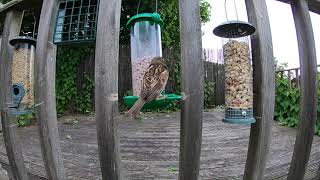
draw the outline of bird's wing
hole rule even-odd
[[[158,98],[161,92],[165,87],[168,79],[169,74],[168,71],[165,71],[160,74],[159,73],[159,78],[157,78],[157,82],[154,84],[153,84],[147,88],[143,88],[140,96],[148,102],[149,102],[153,100]]]

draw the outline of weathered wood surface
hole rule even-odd
[[[291,4],[291,6],[295,23],[297,37],[299,50],[299,55],[301,71],[301,85],[300,114],[300,120],[298,126],[298,130],[296,138],[295,146],[289,173],[288,180],[299,180],[303,179],[304,175],[308,162],[311,150],[313,138],[314,127],[317,116],[317,61],[315,43],[313,32],[312,25],[308,7],[307,0],[298,0]]]
[[[100,161],[102,176],[103,180],[116,180],[120,179],[119,163],[120,165],[118,134],[118,119],[116,118],[119,114],[118,109],[118,76],[119,40],[120,22],[121,0],[102,0],[99,4],[99,19],[97,26],[96,53],[95,51],[95,109],[97,126],[96,127]]]
[[[12,71],[11,67],[12,65],[12,59],[14,47],[9,44],[9,40],[20,34],[20,24],[22,16],[22,12],[9,11],[6,16],[5,23],[3,31],[2,44],[0,58],[0,84],[3,84],[0,88],[0,99],[1,123],[3,130],[4,136],[4,140],[8,154],[9,161],[11,166],[12,175],[11,178],[18,180],[25,180],[29,179],[25,165],[20,144],[19,137],[17,134],[16,118],[6,113],[7,109],[11,100],[11,75]]]
[[[65,172],[61,156],[61,150],[57,122],[56,102],[55,87],[56,58],[56,46],[51,42],[53,34],[53,27],[55,23],[53,19],[55,18],[55,11],[57,4],[56,0],[48,0],[43,2],[40,19],[38,32],[37,43],[35,58],[35,102],[38,106],[36,108],[36,117],[39,123],[38,123],[41,146],[41,150],[47,173],[48,179],[53,180],[65,180]]]
[[[244,180],[261,180],[264,174],[266,164],[267,156],[269,149],[271,134],[272,123],[274,115],[275,91],[275,70],[274,63],[271,31],[266,2],[265,0],[245,0],[249,22],[251,22],[256,28],[255,34],[251,36],[252,53],[253,67],[253,82],[254,104],[253,106],[254,110],[254,116],[257,122],[251,125],[250,138],[247,157],[246,166],[244,174]]]
[[[125,180],[160,179],[178,179],[179,161],[179,135],[180,113],[172,114],[148,114],[144,115],[141,121],[135,121],[122,119],[119,124],[119,132],[121,155],[122,162],[120,166],[121,172]],[[243,179],[243,172],[245,165],[250,130],[250,126],[245,126],[229,125],[221,122],[223,115],[223,111],[211,111],[203,113],[203,130],[202,135],[203,139],[201,156],[200,173],[200,179],[207,180],[220,180]],[[71,180],[96,180],[101,177],[98,149],[96,135],[96,123],[93,117],[65,117],[64,120],[69,122],[74,121],[72,124],[67,124],[59,123],[59,131],[61,135],[61,144],[63,157],[67,178]],[[280,126],[274,123],[270,150],[267,161],[267,166],[264,178],[265,180],[278,179],[286,179],[292,155],[295,140],[296,130]],[[41,155],[39,137],[36,126],[28,128],[19,128],[19,135],[21,139],[25,160],[25,164],[30,172],[44,178],[46,174]],[[314,179],[318,167],[320,163],[320,137],[314,137],[313,146],[305,179]],[[0,143],[0,161],[2,163],[6,163],[2,166],[6,169],[8,163],[4,144]],[[0,141],[3,142],[3,137],[0,135]]]
[[[11,169],[12,173],[12,178],[16,180],[29,180],[29,176],[28,175],[27,170],[24,164],[24,160],[21,146],[18,134],[17,133],[17,128],[16,117],[13,115],[8,114],[5,110],[1,110],[1,119],[5,120],[3,122],[2,120],[3,132],[4,138],[6,139],[5,142],[6,150],[10,164]]]
[[[193,180],[198,179],[199,173],[201,148],[202,136],[202,128],[203,96],[203,79],[204,81],[203,69],[201,32],[200,11],[200,4],[199,0],[179,0],[180,37],[181,41],[181,68],[182,90],[182,101],[180,132],[180,145],[179,180]]]

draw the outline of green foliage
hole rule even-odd
[[[213,95],[214,97],[214,91],[215,83],[213,83],[209,81],[205,81],[204,86],[204,107],[205,109],[209,109],[212,108],[212,103],[211,105],[212,100],[211,102]]]
[[[300,102],[300,96],[301,96],[299,88],[295,87],[289,87],[289,81],[287,75],[284,75],[282,79],[279,74],[277,74],[276,79],[276,87],[275,108],[275,113],[274,111],[275,120],[279,122],[277,123],[290,127],[294,127],[295,129],[298,125],[299,120]],[[315,126],[315,134],[319,135],[320,137],[320,87],[318,87],[318,95],[317,116],[317,120]],[[318,78],[320,81],[320,76],[318,73]],[[280,69],[283,66],[279,66]]]
[[[88,55],[93,53],[93,47],[71,47],[73,48],[65,47],[59,47],[57,55],[57,65],[56,86],[56,90],[57,110],[59,114],[65,113],[70,107],[70,106],[75,104],[76,108],[82,113],[86,112],[91,111],[91,105],[88,105],[88,96],[91,96],[91,92],[93,88],[92,82],[88,80],[88,78],[86,75],[86,80],[84,86],[79,91],[76,86],[76,80],[78,67],[81,61]]]
[[[94,82],[86,73],[85,75],[85,80],[81,90],[78,94],[76,98],[77,109],[79,113],[87,114],[91,112],[92,110],[92,93],[94,90]]]
[[[23,127],[31,125],[35,122],[35,117],[33,113],[30,114],[20,115],[17,117],[17,123],[19,127]]]
[[[295,87],[289,88],[289,81],[287,77],[281,78],[280,75],[277,75],[276,80],[276,87],[275,108],[275,119],[281,124],[291,127],[297,127],[299,116],[299,111],[300,93],[299,89]]]
[[[161,16],[165,24],[161,31],[162,33],[162,42],[164,47],[180,47],[180,39],[179,16],[179,6],[177,0],[160,0],[158,3],[158,12]],[[138,1],[123,1],[121,10],[120,33],[120,43],[123,45],[129,45],[130,39],[130,32],[128,28],[126,28],[126,24],[129,19],[137,13]],[[211,12],[211,7],[209,3],[205,0],[200,0],[200,10],[201,22],[204,23],[208,22],[210,20]],[[146,12],[156,12],[155,5],[155,1],[142,0],[139,10],[139,13]]]

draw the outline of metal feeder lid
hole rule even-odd
[[[251,35],[255,32],[255,27],[249,23],[248,22],[240,21],[227,21],[214,28],[213,33],[214,35],[225,38],[236,38],[243,37]]]
[[[8,42],[13,46],[14,46],[18,43],[29,43],[35,46],[36,46],[36,39],[33,38],[28,36],[19,36],[17,37],[12,39]]]

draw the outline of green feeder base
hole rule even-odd
[[[145,104],[142,109],[148,109],[152,110],[157,109],[163,109],[167,107],[173,102],[181,99],[181,96],[176,94],[166,94],[162,97],[158,98],[158,99]],[[126,96],[125,98],[124,96],[124,101],[127,107],[130,108],[131,108],[138,99],[140,97],[136,96]]]
[[[243,124],[243,125],[255,123],[257,121],[253,118],[243,119],[238,119],[224,118],[222,121],[222,122],[230,124]]]
[[[222,121],[225,123],[234,124],[241,124],[245,125],[255,123],[256,121],[254,117],[253,116],[253,109],[251,108],[246,109],[242,109],[226,108],[225,111],[225,117]]]

